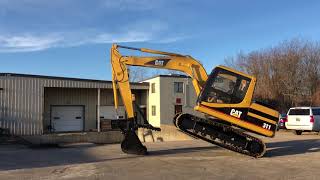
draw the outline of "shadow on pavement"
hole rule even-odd
[[[221,148],[217,146],[210,146],[208,147],[195,147],[183,148],[169,149],[153,151],[149,151],[149,155],[154,156],[168,155],[173,154],[189,153],[203,151],[207,150],[211,150]]]
[[[318,152],[320,151],[320,140],[316,139],[311,139],[307,140],[296,140],[290,141],[276,142],[266,143],[266,145],[268,149],[264,157],[274,157],[281,156],[294,155],[307,153]]]
[[[77,145],[73,147],[59,147],[29,148],[8,148],[4,146],[0,146],[0,171],[9,170],[21,169],[38,168],[55,166],[76,164],[96,162],[113,161],[117,160],[132,159],[142,157],[148,158],[149,157],[166,155],[188,153],[214,149],[219,147],[196,147],[168,149],[162,150],[149,151],[149,155],[145,156],[127,155],[121,152],[120,145],[118,152],[113,149],[108,153],[108,145],[98,150],[93,148],[100,148],[99,146],[93,145],[83,144],[85,145]]]

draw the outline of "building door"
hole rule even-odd
[[[100,118],[102,119],[115,120],[119,118],[120,119],[125,119],[125,110],[124,106],[118,106],[118,110],[116,111],[114,106],[100,106]]]
[[[140,108],[142,113],[143,119],[147,120],[147,111],[146,107],[141,107],[143,108]]]
[[[182,113],[182,105],[175,105],[175,114],[180,113]]]
[[[51,106],[51,125],[53,129],[54,132],[66,132],[83,131],[84,129],[84,107],[82,106]]]
[[[143,105],[138,108],[140,109],[135,109],[136,113],[135,111],[135,116],[137,120],[138,124],[143,124],[148,123],[147,116],[147,111],[145,106]]]

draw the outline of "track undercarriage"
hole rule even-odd
[[[219,146],[236,152],[258,158],[263,156],[266,150],[266,147],[262,140],[247,134],[242,130],[229,125],[224,124],[210,119],[206,119],[200,118],[190,114],[178,114],[174,119],[174,123],[178,129],[189,135],[200,139]]]

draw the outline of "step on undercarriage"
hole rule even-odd
[[[259,139],[250,135],[246,134],[243,130],[237,129],[229,125],[223,124],[210,119],[206,119],[200,118],[190,114],[177,114],[174,119],[174,123],[178,129],[189,135],[219,146],[230,150],[236,152],[258,158],[263,156],[266,150],[265,144]]]

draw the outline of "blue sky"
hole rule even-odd
[[[247,52],[276,45],[281,41],[298,37],[316,41],[320,40],[320,1],[312,0],[305,1],[249,0],[209,0],[205,1],[185,0],[98,0],[92,1],[80,0],[0,0],[0,72],[22,73],[110,80],[109,50],[113,42],[135,47],[142,47],[191,55],[200,60],[208,71],[218,64],[223,64],[225,57],[232,56],[241,51]]]

